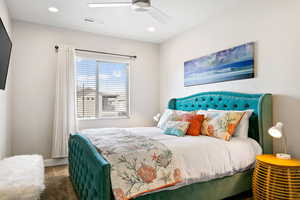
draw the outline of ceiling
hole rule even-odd
[[[133,11],[130,7],[110,8],[88,8],[87,3],[96,2],[123,2],[127,0],[36,0],[6,0],[9,9],[13,19],[21,20],[41,24],[49,25],[100,34],[108,35],[118,37],[150,42],[159,43],[164,41],[175,35],[185,31],[231,8],[237,4],[238,0],[152,0],[152,5],[162,10],[170,16],[168,23],[164,24],[159,23],[146,13]],[[57,13],[50,13],[47,8],[55,5],[60,11]],[[85,18],[91,18],[95,19],[96,23],[89,23],[84,21]],[[152,32],[147,31],[147,27],[155,27],[156,31]]]

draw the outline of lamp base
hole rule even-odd
[[[289,154],[281,153],[277,153],[276,156],[277,158],[282,159],[288,160],[291,159],[291,155]]]

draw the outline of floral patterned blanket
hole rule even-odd
[[[102,129],[102,131],[97,133],[83,134],[88,138],[101,154],[111,165],[111,182],[114,196],[116,200],[125,200],[137,197],[138,196],[147,192],[151,192],[166,187],[174,185],[182,181],[181,170],[177,167],[173,153],[163,144],[156,140],[127,131],[123,129],[111,129],[106,131]]]

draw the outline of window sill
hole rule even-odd
[[[76,119],[79,121],[87,121],[102,120],[113,120],[124,119],[128,119],[131,117],[127,116],[123,116],[125,117],[108,117],[94,118],[80,119]]]

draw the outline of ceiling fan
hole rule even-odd
[[[88,7],[92,8],[96,8],[115,7],[131,7],[134,11],[141,12],[145,12],[147,13],[153,18],[159,22],[163,24],[167,24],[170,19],[170,16],[169,16],[165,13],[159,9],[153,6],[152,7],[151,0],[133,0],[130,2],[113,2],[93,3],[88,3]]]

